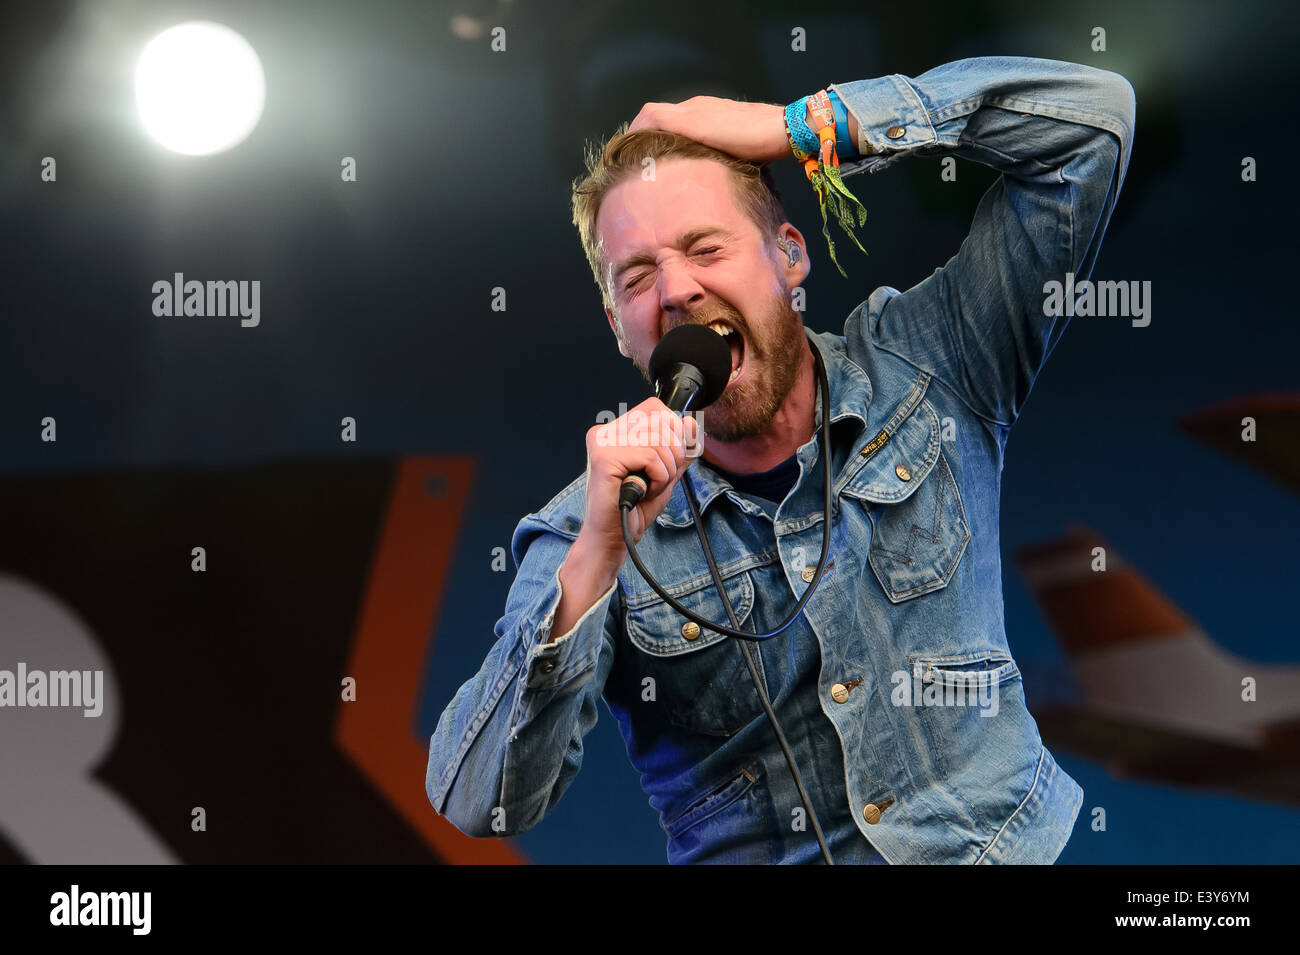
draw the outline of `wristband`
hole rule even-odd
[[[847,276],[837,259],[828,228],[828,211],[833,214],[844,230],[862,252],[867,253],[853,232],[854,225],[863,226],[867,213],[859,200],[845,187],[840,173],[837,140],[847,129],[847,110],[843,123],[838,123],[832,95],[824,89],[814,94],[790,104],[785,108],[785,123],[788,141],[794,156],[802,166],[816,196],[823,223],[822,233],[827,242],[830,257],[842,275]],[[858,152],[850,146],[851,156]]]
[[[841,161],[859,158],[859,152],[856,143],[851,142],[847,108],[838,95],[834,90],[827,90],[834,111],[837,136],[836,143],[837,153]]]
[[[785,116],[788,135],[791,141],[792,150],[801,162],[808,155],[816,155],[819,150],[819,143],[815,133],[806,123],[806,100],[801,98],[793,102],[786,107]],[[799,151],[803,152],[805,156],[798,156]]]

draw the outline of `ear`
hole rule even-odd
[[[782,224],[777,236],[778,241],[786,242],[786,250],[778,249],[780,268],[787,290],[792,291],[805,282],[811,270],[811,263],[806,242],[800,231],[787,221]],[[798,248],[800,253],[796,261],[791,264],[787,249]]]
[[[627,350],[625,342],[619,335],[612,311],[606,306],[604,309],[610,329],[615,335],[618,342],[619,353],[626,357],[630,357]]]

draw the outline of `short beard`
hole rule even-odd
[[[745,361],[747,365],[744,377],[712,404],[696,414],[702,433],[716,442],[730,444],[764,434],[791,391],[799,373],[805,338],[801,317],[784,297],[778,297],[757,335],[735,315],[730,317],[747,330]]]
[[[706,319],[699,311],[683,324],[706,324],[714,319],[727,318],[738,329],[745,333],[745,360],[748,364],[745,377],[708,407],[693,413],[699,423],[702,434],[719,443],[730,444],[764,434],[791,391],[799,373],[805,338],[801,317],[786,298],[777,295],[767,319],[757,336],[751,326],[728,304],[710,311]],[[646,382],[655,387],[647,367],[634,357],[633,362]]]

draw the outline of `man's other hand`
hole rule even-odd
[[[792,156],[785,127],[784,106],[762,103],[743,102],[704,95],[692,97],[680,103],[646,103],[629,126],[629,132],[645,129],[658,129],[682,135],[741,159],[764,163]]]

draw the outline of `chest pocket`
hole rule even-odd
[[[938,416],[929,402],[920,401],[841,493],[867,502],[873,532],[867,560],[890,602],[898,603],[945,587],[961,559],[970,537],[959,488],[941,446]]]
[[[665,719],[675,727],[706,735],[731,736],[764,713],[738,642],[712,630],[691,624],[652,590],[626,595],[625,626],[634,649],[629,674],[640,691],[638,706],[657,706]],[[710,574],[665,589],[676,600],[701,618],[730,626],[730,620]],[[726,591],[743,629],[747,630],[756,597],[750,572],[743,570],[729,574],[722,570]],[[754,655],[760,678],[765,677],[757,646]],[[637,574],[635,580],[642,588],[647,586]]]

